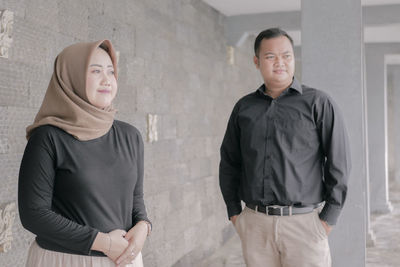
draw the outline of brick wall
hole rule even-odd
[[[119,111],[117,117],[138,127],[145,140],[147,131],[146,117],[148,113],[158,114],[158,141],[154,143],[145,142],[145,200],[149,215],[154,224],[154,230],[143,251],[145,266],[194,266],[216,249],[234,232],[227,221],[225,207],[219,190],[218,181],[219,148],[230,112],[239,97],[257,88],[262,81],[252,63],[252,39],[235,51],[235,65],[228,65],[223,23],[225,18],[200,0],[118,0],[114,1],[76,0],[65,1],[57,0],[0,0],[0,9],[8,9],[14,13],[13,41],[8,60],[0,57],[0,204],[16,201],[19,166],[25,144],[25,127],[31,123],[41,103],[51,75],[55,56],[67,45],[77,42],[106,38],[111,39],[120,53],[119,76],[119,90],[115,104]],[[10,252],[0,254],[0,266],[23,266],[27,249],[34,236],[22,228],[17,215],[13,228],[14,241]]]

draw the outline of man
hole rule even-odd
[[[254,61],[264,80],[264,84],[254,92],[237,101],[230,118],[221,148],[220,177],[220,186],[227,208],[229,218],[234,225],[241,239],[244,258],[247,266],[253,267],[266,266],[270,267],[281,266],[305,267],[314,266],[331,266],[331,259],[328,242],[328,234],[336,223],[346,198],[348,176],[350,171],[350,162],[349,143],[342,116],[337,106],[326,93],[301,84],[294,76],[295,64],[292,38],[284,31],[277,28],[271,28],[260,33],[256,38],[254,48],[255,52]],[[245,207],[242,212],[241,200],[245,202]]]

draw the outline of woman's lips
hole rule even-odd
[[[98,90],[97,91],[97,92],[102,93],[111,93],[111,90],[109,89],[100,89]]]

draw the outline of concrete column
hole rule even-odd
[[[367,146],[366,148],[366,152],[364,156],[366,161],[366,194],[365,198],[366,202],[366,243],[367,247],[371,247],[375,246],[375,241],[376,241],[374,233],[370,223],[371,212],[370,197],[370,184],[369,165],[370,167],[369,160],[369,151]],[[366,65],[366,58],[365,45],[363,45],[362,66],[363,72],[362,70],[363,78],[363,89],[364,101],[367,102],[367,98]],[[367,121],[368,114],[367,103],[364,106],[364,117],[365,127],[364,125],[365,131],[365,139],[367,143],[369,139],[368,132],[368,119]]]
[[[334,228],[329,239],[334,267],[350,266],[355,267],[364,267],[366,250],[366,215],[367,173],[365,109],[365,94],[363,86],[362,69],[363,54],[362,45],[362,17],[361,0],[334,1],[328,0],[302,0],[302,81],[306,84],[328,92],[335,100],[343,112],[347,126],[350,140],[353,166],[348,190],[347,201],[337,224]]]
[[[371,153],[369,153],[369,161],[370,189],[370,204],[371,212],[380,213],[385,213],[390,212],[392,208],[388,198],[388,169],[387,146],[387,107],[386,84],[386,68],[384,60],[384,50],[380,47],[374,49],[367,45],[366,55],[367,98],[368,114],[368,148]]]
[[[400,185],[400,149],[399,151],[400,143],[400,65],[388,65],[387,69],[388,73],[387,79],[388,109],[388,141],[390,145],[389,148],[389,177],[391,184]]]

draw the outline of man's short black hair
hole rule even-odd
[[[254,51],[256,56],[258,57],[259,49],[261,43],[263,39],[270,39],[282,36],[284,36],[288,38],[292,45],[292,47],[294,46],[293,43],[293,39],[283,30],[279,28],[269,28],[259,33],[257,37],[256,38],[254,45]]]

